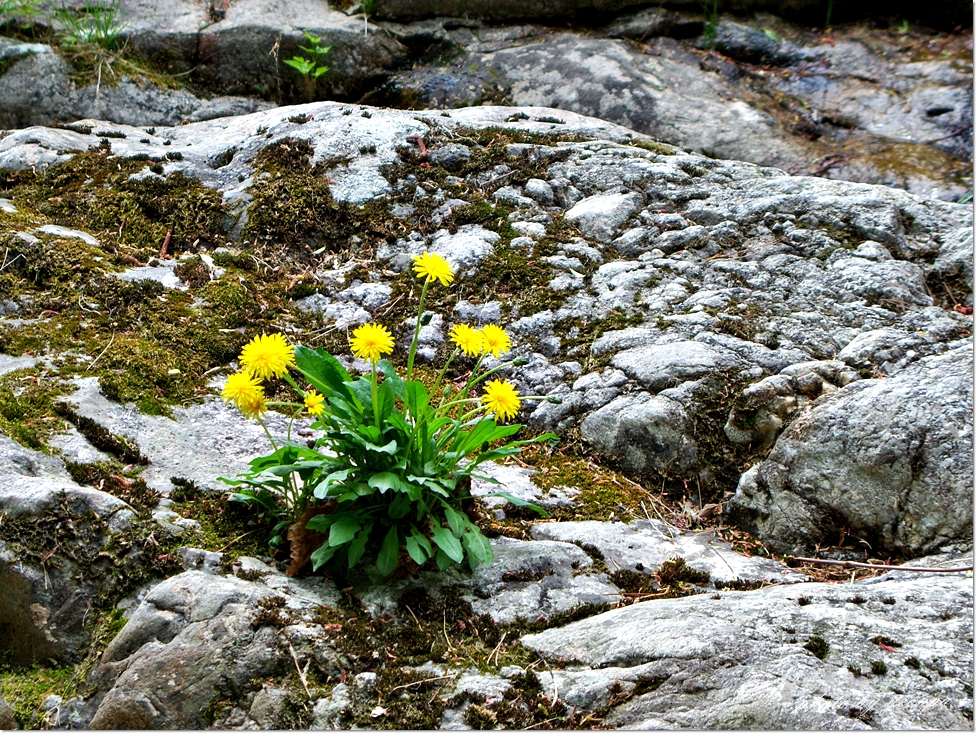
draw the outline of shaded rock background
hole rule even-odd
[[[490,0],[422,0],[415,2],[408,0],[389,0],[377,4],[376,12],[379,17],[415,19],[434,16],[467,15],[474,18],[498,20],[552,19],[579,16],[586,18],[633,8],[645,4],[634,0],[560,0],[556,2],[537,0],[521,3],[504,0],[495,3]],[[888,13],[937,23],[966,24],[973,19],[970,6],[962,2],[949,2],[938,8],[924,8],[912,3],[880,3],[862,0],[834,9],[836,20],[848,20],[883,16]],[[824,21],[827,5],[817,0],[789,0],[775,3],[764,0],[733,0],[723,8],[733,12],[778,12],[797,22],[812,24]],[[688,0],[667,0],[655,4],[659,7],[697,12],[701,10],[701,6]]]
[[[306,102],[310,91],[296,73],[281,62],[298,54],[306,30],[333,48],[326,59],[330,69],[310,92],[317,98],[421,109],[491,104],[556,107],[604,119],[714,157],[738,159],[813,175],[894,186],[948,200],[960,200],[972,187],[972,37],[969,10],[952,21],[953,33],[909,26],[880,29],[868,23],[822,31],[794,26],[766,12],[821,14],[804,22],[823,27],[825,10],[812,3],[765,8],[757,3],[723,9],[750,14],[705,25],[700,9],[680,5],[641,9],[636,3],[580,5],[574,29],[512,24],[575,16],[558,4],[465,6],[380,2],[368,23],[354,7],[333,10],[324,3],[287,3],[251,0],[223,3],[170,0],[163,4],[138,1],[123,3],[120,20],[127,49],[160,70],[181,75],[203,95],[254,95],[274,103]],[[134,73],[102,84],[70,78],[68,64],[42,44],[4,41],[4,73],[0,78],[0,126],[15,127],[92,118],[151,127],[260,110],[262,101],[220,96],[208,100],[180,90],[161,90]],[[909,8],[886,7],[887,19],[918,18]],[[838,13],[873,14],[870,6],[847,3]],[[927,19],[938,24],[958,11],[945,7]]]

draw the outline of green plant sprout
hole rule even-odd
[[[29,28],[34,18],[40,14],[39,4],[39,0],[0,0],[0,27],[13,22],[18,22],[22,28]]]
[[[717,29],[718,7],[718,0],[713,0],[711,7],[708,1],[701,3],[705,20],[703,30],[703,36],[706,43],[707,47],[711,48],[715,45]]]
[[[64,6],[54,12],[54,17],[64,27],[60,34],[62,45],[71,46],[88,44],[97,46],[110,50],[118,47],[120,33],[125,29],[125,24],[118,23],[120,8],[120,0],[115,0],[106,6],[91,5],[90,0],[86,0],[84,8],[79,12]]]
[[[308,31],[303,31],[308,46],[299,45],[299,49],[304,52],[304,56],[297,55],[283,61],[283,63],[299,72],[302,76],[305,84],[308,101],[313,101],[315,96],[316,81],[321,76],[329,71],[329,67],[320,63],[321,58],[328,54],[333,46],[320,46],[322,39],[311,35]]]
[[[471,478],[499,483],[475,472],[483,462],[518,454],[524,444],[557,438],[551,433],[520,441],[506,441],[523,427],[503,424],[516,416],[522,401],[559,399],[520,396],[508,381],[488,378],[507,366],[525,364],[524,358],[498,362],[486,369],[485,359],[499,360],[510,348],[510,339],[502,328],[491,324],[479,329],[457,323],[450,333],[456,347],[431,385],[412,378],[427,291],[434,280],[448,286],[455,277],[448,262],[434,253],[415,256],[414,271],[424,280],[403,378],[386,356],[394,350],[393,334],[380,323],[367,323],[355,329],[349,342],[354,355],[369,365],[369,372],[355,379],[336,358],[320,349],[289,345],[281,334],[259,335],[242,349],[239,361],[243,369],[229,377],[221,395],[248,417],[260,420],[274,451],[251,461],[249,470],[225,482],[237,488],[229,498],[250,505],[272,529],[272,547],[290,540],[293,575],[311,560],[314,571],[325,565],[339,573],[369,559],[385,577],[401,567],[413,573],[426,564],[443,570],[466,561],[470,568],[493,561],[493,550],[477,524]],[[310,428],[319,434],[313,441],[299,443],[288,438],[274,440],[261,418],[270,405],[283,409],[295,418],[305,413],[315,418]],[[267,402],[262,381],[282,378],[300,395],[301,402]],[[450,364],[462,355],[474,361],[461,388],[444,378]],[[543,509],[503,492],[493,494],[543,514]],[[299,386],[289,369],[306,382],[307,387]]]
[[[831,19],[833,11],[834,4],[834,0],[828,0],[824,26],[826,30],[829,29],[831,24]]]
[[[368,35],[368,21],[377,0],[362,0],[360,8],[364,18],[364,36]]]

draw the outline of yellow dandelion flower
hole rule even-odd
[[[261,380],[268,379],[272,377],[282,377],[287,371],[288,367],[295,364],[294,349],[287,342],[284,336],[280,334],[266,335],[262,334],[256,337],[243,348],[239,360],[243,369]]]
[[[481,331],[484,344],[483,348],[485,352],[489,353],[498,358],[504,353],[509,352],[511,343],[509,336],[503,329],[496,325],[491,324],[484,327]]]
[[[222,397],[225,402],[232,403],[239,406],[257,394],[263,394],[263,389],[258,379],[246,372],[238,372],[229,376],[227,381],[222,391]]]
[[[451,341],[464,352],[467,356],[476,356],[482,353],[484,348],[483,343],[483,337],[482,333],[466,324],[457,324],[452,327],[450,334]]]
[[[481,399],[488,410],[503,420],[508,420],[516,415],[521,405],[520,399],[513,385],[505,381],[493,380],[486,385],[484,394]]]
[[[359,358],[375,362],[381,357],[393,351],[394,341],[390,332],[386,327],[372,322],[361,326],[354,330],[350,343],[354,355]]]
[[[311,389],[304,397],[304,402],[307,412],[313,416],[318,416],[323,413],[325,399],[323,395]]]
[[[427,283],[437,280],[443,285],[447,286],[453,281],[454,275],[450,264],[441,256],[427,251],[422,254],[414,257],[414,268],[418,278],[426,279]]]
[[[256,419],[260,418],[267,410],[267,402],[262,388],[259,388],[259,392],[254,395],[250,395],[238,403],[238,407],[246,418]]]

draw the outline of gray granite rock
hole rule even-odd
[[[629,473],[640,475],[653,472],[688,472],[694,464],[697,454],[697,445],[692,435],[690,420],[682,404],[670,398],[639,392],[619,397],[586,417],[580,425],[581,436],[599,453],[612,457]]]
[[[745,581],[749,582],[792,583],[806,580],[805,576],[773,560],[757,556],[747,557],[733,551],[728,544],[716,538],[712,532],[696,533],[678,530],[656,520],[639,520],[628,524],[593,521],[545,523],[535,525],[532,530],[533,538],[568,542],[600,552],[611,571],[628,570],[653,575],[662,563],[676,557],[683,558],[690,567],[707,573],[718,588],[722,583]]]
[[[173,418],[143,414],[134,405],[120,405],[104,397],[99,390],[97,378],[85,378],[78,381],[78,390],[67,398],[79,415],[91,419],[111,432],[131,440],[150,461],[141,476],[149,487],[165,495],[172,490],[171,477],[179,477],[192,481],[205,490],[226,491],[227,485],[217,480],[220,476],[231,478],[245,469],[253,457],[272,451],[267,437],[258,422],[244,420],[237,410],[216,399],[176,411]],[[274,435],[285,436],[288,430],[288,418],[278,414],[270,414],[265,421]],[[298,430],[308,424],[297,421],[292,430]]]
[[[601,194],[581,200],[565,213],[565,218],[575,224],[588,236],[600,240],[611,239],[616,231],[637,209],[641,203],[641,196],[634,194]]]
[[[965,344],[938,356],[924,358],[889,378],[854,382],[817,402],[782,434],[766,460],[750,468],[741,478],[733,504],[743,521],[772,546],[787,552],[810,548],[844,526],[857,537],[864,537],[873,551],[917,556],[955,542],[971,543],[973,535],[972,486],[973,482],[972,345]]]
[[[13,708],[4,698],[0,697],[0,728],[7,730],[13,730],[17,728],[15,717],[15,712]]]
[[[479,566],[471,575],[454,570],[442,574],[424,571],[419,578],[393,582],[365,580],[356,586],[355,593],[373,617],[396,610],[398,601],[408,590],[421,589],[438,595],[442,589],[451,589],[471,604],[476,614],[488,614],[496,623],[510,623],[519,620],[534,622],[544,621],[583,605],[611,605],[621,600],[620,589],[610,581],[604,573],[595,571],[593,560],[575,544],[547,540],[523,541],[506,538],[498,538],[491,541],[495,559],[490,566]]]
[[[94,599],[103,594],[111,594],[118,580],[114,574],[92,573],[89,565],[112,540],[112,535],[126,529],[135,513],[125,502],[109,494],[90,487],[83,487],[72,481],[60,460],[20,446],[5,436],[0,435],[0,516],[7,519],[7,526],[0,530],[0,583],[6,592],[0,596],[0,642],[16,665],[28,665],[52,659],[65,663],[77,661],[85,652],[90,641],[91,629],[86,623],[86,615]],[[42,560],[37,554],[23,554],[22,543],[31,543],[30,533],[16,530],[32,520],[61,516],[64,525],[64,552],[51,554]]]
[[[162,89],[149,82],[124,77],[115,84],[97,84],[94,78],[90,84],[78,86],[70,78],[71,69],[61,57],[45,46],[43,51],[34,50],[0,75],[0,128],[15,128],[92,118],[136,126],[175,125],[185,120],[200,120],[245,114],[272,107],[271,103],[240,97],[203,100],[184,90]]]
[[[305,659],[315,657],[327,670],[336,660],[309,623],[318,607],[339,601],[335,585],[322,579],[294,580],[267,568],[268,573],[256,582],[191,570],[160,583],[149,592],[102,655],[92,677],[99,687],[93,699],[98,704],[89,728],[199,728],[205,724],[204,715],[217,689],[236,690],[254,678],[271,676],[290,646]],[[252,727],[281,724],[282,696],[274,687],[261,689],[243,701]],[[284,624],[258,619],[262,599],[280,598],[277,608]]]
[[[551,659],[565,660],[567,667],[540,675],[544,689],[552,686],[567,703],[595,710],[610,703],[613,684],[634,694],[608,712],[607,725],[624,728],[770,729],[933,728],[968,728],[972,680],[972,655],[972,582],[961,574],[930,575],[893,572],[878,579],[844,585],[809,583],[637,604],[522,638],[522,644]],[[886,670],[871,671],[872,663],[881,663]]]

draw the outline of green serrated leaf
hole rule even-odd
[[[411,537],[427,552],[428,556],[433,555],[433,548],[428,538],[420,532],[417,528],[412,526],[410,531],[411,533]]]
[[[415,538],[411,536],[406,538],[405,543],[409,556],[419,565],[425,563],[429,556],[427,552],[422,548]]]
[[[323,565],[331,559],[338,549],[339,548],[330,546],[325,542],[320,548],[313,552],[311,556],[311,560],[313,565],[313,571],[317,570]]]
[[[354,540],[349,544],[347,552],[348,564],[348,568],[353,568],[363,556],[369,536],[373,526],[373,522],[369,522],[361,529]]]
[[[388,514],[391,519],[399,519],[405,516],[410,512],[411,506],[411,498],[405,494],[400,494],[388,505]]]
[[[490,542],[481,532],[477,527],[472,526],[467,529],[461,540],[471,556],[478,560],[482,565],[489,565],[495,557]]]
[[[520,507],[527,507],[533,510],[542,516],[547,517],[550,515],[541,507],[537,505],[521,499],[507,492],[495,492],[483,495],[481,497],[500,497],[505,499],[514,505]]]
[[[332,514],[324,514],[316,515],[309,520],[306,525],[307,529],[325,533],[341,516],[334,513]]]
[[[443,550],[438,550],[436,557],[436,562],[439,570],[443,571],[452,566],[454,562]]]

